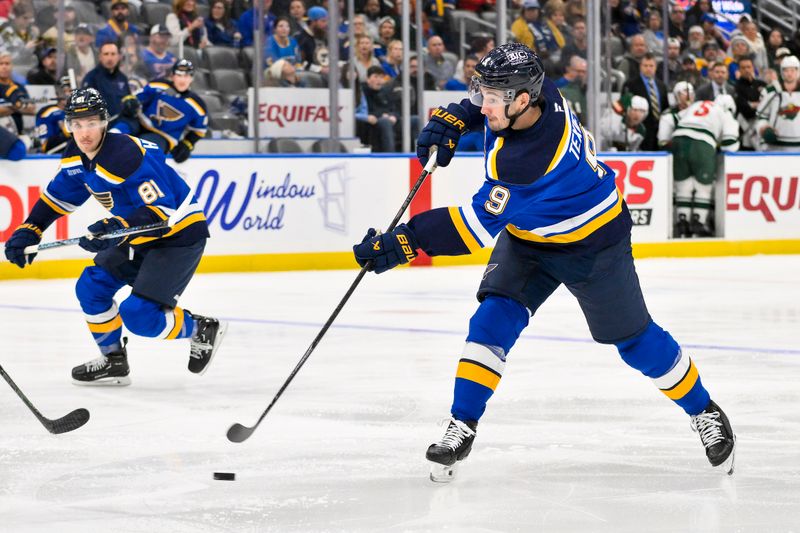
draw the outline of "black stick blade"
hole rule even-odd
[[[251,436],[255,429],[246,427],[238,423],[234,423],[229,429],[227,433],[227,437],[229,441],[236,443],[240,443],[246,440]]]
[[[50,433],[56,434],[60,434],[72,431],[79,428],[88,422],[90,418],[90,414],[88,410],[84,408],[79,408],[58,419],[49,421],[49,424],[44,424]]]

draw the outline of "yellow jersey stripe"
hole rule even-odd
[[[618,193],[618,200],[612,208],[585,225],[571,232],[545,237],[524,230],[520,230],[510,223],[506,228],[511,234],[521,239],[533,242],[563,244],[576,242],[582,240],[607,223],[612,220],[622,212],[622,195]]]
[[[169,232],[162,237],[139,237],[131,240],[131,244],[137,245],[152,241],[160,238],[164,238],[172,236],[189,226],[195,223],[200,222],[205,220],[205,216],[201,211],[188,216],[183,219],[176,224],[172,226]]]
[[[456,378],[462,378],[479,384],[491,389],[493,391],[495,390],[500,380],[500,376],[490,371],[485,368],[468,361],[461,360],[458,365],[457,369]]]
[[[56,204],[45,195],[41,193],[40,199],[46,203],[49,207],[58,213],[62,215],[68,215],[71,213],[65,210]]]
[[[82,164],[81,157],[79,156],[74,156],[72,157],[62,158],[61,161],[61,166],[64,167],[69,167],[74,166],[80,164]]]
[[[121,328],[123,324],[120,315],[116,315],[114,318],[106,322],[97,324],[93,323],[87,322],[89,329],[93,333],[107,333],[115,330]]]
[[[123,178],[112,173],[103,167],[98,163],[96,167],[96,172],[102,177],[108,181],[117,182],[115,183],[120,183],[124,182],[124,178]]]
[[[185,102],[192,106],[197,112],[200,116],[204,116],[207,114],[206,113],[200,104],[192,98],[187,98],[186,97]]]
[[[148,205],[147,207],[153,211],[163,220],[167,220],[168,216],[165,214],[163,210],[162,210],[156,206]]]
[[[564,107],[564,116],[565,124],[563,133],[553,159],[549,165],[545,173],[550,172],[561,160],[566,152],[567,144],[570,136],[571,126],[570,113],[568,105],[562,98],[562,104]]]
[[[692,388],[695,384],[699,376],[697,369],[693,362],[691,361],[689,369],[685,377],[673,388],[661,391],[672,400],[677,400],[683,398]]]
[[[178,307],[173,309],[174,319],[174,325],[172,329],[165,338],[167,339],[175,339],[182,329],[184,322],[184,313],[182,309]]]
[[[487,173],[491,179],[499,180],[496,163],[497,157],[497,153],[502,147],[504,143],[504,137],[497,137],[495,141],[494,146],[487,156]]]
[[[471,253],[474,253],[481,249],[481,245],[477,241],[467,227],[459,211],[458,207],[448,207],[448,211],[454,225],[460,236]]]
[[[136,137],[130,135],[126,135],[137,144],[142,154],[144,154],[146,150],[142,144],[140,139]]]
[[[167,90],[171,89],[170,85],[167,84],[162,82],[150,82],[149,84],[151,87],[160,89]]]

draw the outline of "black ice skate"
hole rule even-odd
[[[713,467],[718,467],[729,475],[733,474],[736,438],[724,412],[711,400],[703,412],[691,418],[691,426],[694,431],[698,432],[706,451],[707,458]]]
[[[477,421],[461,421],[451,417],[445,434],[439,442],[430,445],[426,453],[426,458],[433,463],[430,473],[430,479],[435,482],[447,483],[454,479],[458,464],[469,455],[476,433]]]
[[[190,358],[188,364],[188,368],[191,372],[202,375],[207,368],[222,341],[227,329],[227,322],[208,317],[204,317],[199,315],[192,315],[195,320],[197,320],[198,328],[196,334],[190,339]]]
[[[689,222],[685,214],[679,214],[677,220],[674,224],[673,229],[673,238],[687,238],[691,236],[691,234]]]
[[[127,352],[126,350],[127,338],[123,338],[122,347],[117,351],[108,354],[73,368],[72,373],[73,383],[77,385],[102,386],[123,386],[130,385],[131,381],[129,375],[130,371],[127,359]]]

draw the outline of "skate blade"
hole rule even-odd
[[[732,450],[728,458],[722,463],[715,468],[719,469],[721,471],[725,472],[729,476],[733,474],[734,470],[735,463],[736,441],[736,437],[734,434],[734,445]]]
[[[208,360],[206,364],[196,375],[203,375],[207,370],[215,356],[216,352],[222,343],[228,327],[228,322],[220,320],[219,322],[219,326],[215,340],[214,346]]]
[[[442,465],[438,463],[432,463],[430,470],[430,480],[437,483],[448,483],[454,480],[458,469],[458,461],[452,465]]]
[[[107,377],[92,381],[81,381],[73,378],[72,383],[79,386],[127,386],[131,384],[131,380],[129,376],[125,376],[123,377]]]

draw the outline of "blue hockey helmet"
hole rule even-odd
[[[193,76],[195,71],[195,67],[191,61],[187,59],[179,59],[172,67],[172,74],[180,73],[184,75],[188,75]]]
[[[74,91],[70,94],[65,105],[65,116],[68,121],[75,118],[80,118],[94,116],[98,116],[100,120],[107,121],[109,117],[107,105],[101,94],[95,88],[81,88]]]
[[[485,55],[477,65],[469,87],[469,96],[472,103],[476,105],[483,105],[483,98],[482,87],[501,91],[503,101],[507,106],[522,93],[528,93],[532,103],[536,101],[541,93],[544,77],[544,68],[541,60],[535,52],[521,43],[508,43],[495,48]]]

